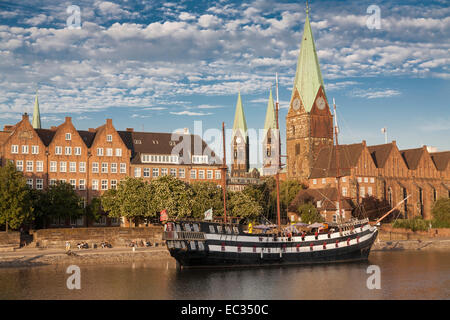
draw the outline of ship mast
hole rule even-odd
[[[338,135],[339,131],[337,119],[337,115],[336,108],[335,99],[333,98],[334,117],[335,123],[334,130],[336,143],[335,147],[336,157],[336,170],[337,190],[337,197],[338,205],[337,203],[338,215],[339,220],[342,224],[341,208],[341,204],[340,185],[340,180],[339,159],[339,150]]]
[[[277,220],[278,228],[281,229],[280,207],[280,199],[279,172],[281,168],[281,149],[279,123],[279,106],[278,85],[278,75],[276,72],[276,128],[278,147],[277,171],[276,174],[276,181],[277,203]]]
[[[225,125],[223,121],[222,125],[223,143],[223,164],[221,169],[222,173],[222,184],[223,194],[224,214],[224,223],[227,223],[227,219],[226,202],[226,175],[227,171],[226,158],[225,136]]]

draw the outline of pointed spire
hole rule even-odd
[[[237,104],[236,103],[235,117],[233,127],[233,136],[236,134],[237,130],[241,130],[242,135],[246,141],[247,137],[247,126],[244,113],[243,108],[240,92],[239,90]]]
[[[264,127],[265,132],[266,132],[270,129],[276,129],[276,124],[274,103],[272,95],[272,89],[271,89],[268,103],[266,113],[266,115]]]
[[[38,93],[36,89],[36,93],[35,102],[33,114],[32,125],[34,129],[41,129],[41,125],[40,114],[38,98]]]
[[[296,73],[291,100],[294,94],[296,88],[299,93],[306,111],[306,112],[310,112],[319,89],[322,85],[324,91],[324,85],[320,68],[313,37],[309,19],[309,7],[307,4],[307,12],[303,35],[302,38],[300,53],[299,53]]]

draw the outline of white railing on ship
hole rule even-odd
[[[204,233],[202,232],[198,232],[178,231],[165,231],[163,234],[163,240],[191,240],[203,241],[205,240]]]
[[[352,227],[352,226],[365,224],[369,222],[369,220],[370,219],[366,218],[362,220],[359,220],[353,221],[338,225],[338,227],[343,228]]]

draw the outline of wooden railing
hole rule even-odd
[[[203,241],[205,240],[204,233],[202,232],[198,232],[178,231],[165,231],[163,234],[163,240],[187,240],[191,241],[195,240],[199,241]]]

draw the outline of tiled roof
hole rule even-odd
[[[336,177],[336,153],[335,146],[329,146],[321,149],[311,171],[311,174],[309,178],[315,178]],[[350,175],[350,169],[356,166],[359,158],[364,147],[362,143],[346,145],[339,145],[339,167],[340,175],[344,176],[346,175]]]
[[[12,132],[8,132],[0,131],[0,145],[2,145],[4,143],[11,133]]]
[[[55,132],[54,130],[46,129],[35,129],[36,132],[45,146],[49,146],[55,134]]]
[[[432,159],[436,166],[437,170],[441,171],[445,171],[450,161],[450,151],[447,151],[443,152],[429,153]]]
[[[82,139],[85,143],[88,148],[90,148],[91,147],[95,137],[96,133],[96,132],[85,131],[81,130],[77,130],[77,131]]]
[[[415,170],[417,167],[419,163],[421,157],[425,149],[421,148],[415,148],[417,149],[400,150],[400,152],[407,165],[407,167],[411,170]]]
[[[388,144],[376,145],[372,146],[368,146],[369,151],[375,164],[377,168],[384,168],[385,165],[389,155],[393,147],[393,146],[392,142]]]
[[[306,202],[313,201],[316,205],[317,201],[321,201],[320,210],[336,210],[337,194],[337,188],[325,188],[315,189],[309,188],[300,190],[296,197],[294,199],[289,205],[289,212],[298,212],[298,206]],[[353,208],[351,200],[347,198],[341,197],[341,202],[342,208],[348,210],[352,210]]]

